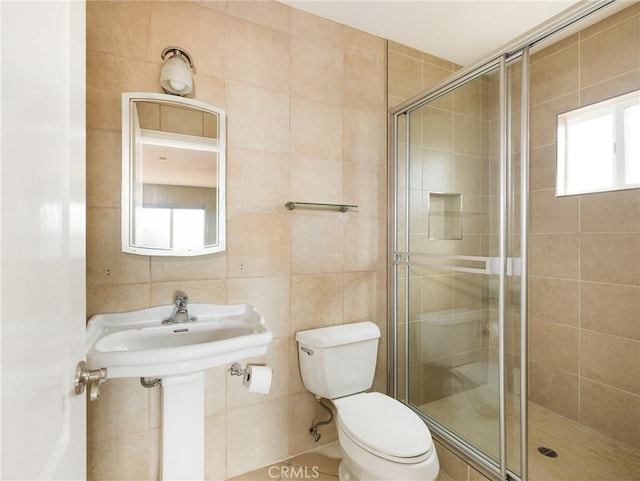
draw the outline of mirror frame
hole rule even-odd
[[[225,110],[197,100],[165,94],[142,92],[123,92],[122,97],[122,194],[121,217],[121,231],[122,251],[131,254],[158,256],[195,256],[221,252],[226,249],[226,117]],[[134,132],[132,125],[133,111],[132,107],[136,101],[147,101],[183,107],[189,107],[218,115],[219,136],[218,141],[217,192],[217,205],[216,220],[217,244],[206,246],[196,249],[175,250],[135,245],[132,241],[132,224],[133,220],[132,211],[136,206],[131,205],[133,184],[133,172],[134,164],[131,152],[135,145],[135,140],[132,136]]]

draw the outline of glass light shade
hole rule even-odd
[[[191,92],[193,88],[193,82],[189,66],[185,59],[178,55],[174,55],[165,62],[162,68],[160,76],[160,83],[165,92],[183,96]]]

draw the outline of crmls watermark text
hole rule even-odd
[[[277,479],[281,478],[282,480],[291,479],[299,480],[302,479],[315,479],[319,477],[319,466],[271,466],[268,470],[269,476],[273,479]]]

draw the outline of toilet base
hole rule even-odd
[[[339,465],[338,469],[338,473],[339,481],[361,481],[359,477],[355,474],[344,460],[342,460]]]
[[[343,459],[340,463],[338,469],[338,475],[339,481],[397,481],[394,479],[387,478],[372,474],[367,472],[357,466],[350,464],[347,459]],[[422,479],[419,481],[435,481],[436,478],[431,477]],[[439,470],[439,466],[435,466],[436,476]],[[436,464],[438,464],[436,457]]]

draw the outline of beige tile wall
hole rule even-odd
[[[274,382],[269,396],[249,394],[222,367],[206,372],[206,479],[226,479],[315,447],[308,430],[314,418],[324,416],[312,395],[305,390],[300,379],[294,335],[296,330],[368,319],[375,321],[386,333],[386,41],[271,1],[169,2],[88,2],[87,6],[87,316],[172,303],[175,290],[185,291],[192,301],[225,303],[250,302],[262,313],[276,336],[266,356],[258,359],[274,368]],[[194,258],[155,258],[122,254],[120,247],[120,93],[127,91],[158,92],[162,48],[176,44],[192,54],[196,67],[194,98],[226,109],[228,122],[227,193],[227,253]],[[157,479],[161,430],[159,389],[143,389],[136,379],[112,379],[104,386],[102,399],[89,405],[88,462],[90,479]],[[359,208],[346,214],[327,211],[285,210],[287,200],[358,204]],[[380,348],[375,388],[386,388],[384,338]],[[323,428],[320,444],[336,440],[335,427]]]
[[[636,4],[609,18],[533,55],[531,66],[531,156],[530,359],[530,400],[633,446],[640,446],[640,189],[555,198],[555,116],[559,113],[640,88],[640,4]]]
[[[435,86],[461,67],[452,62],[398,43],[393,41],[388,41],[388,101],[390,109],[414,97],[423,91]]]

